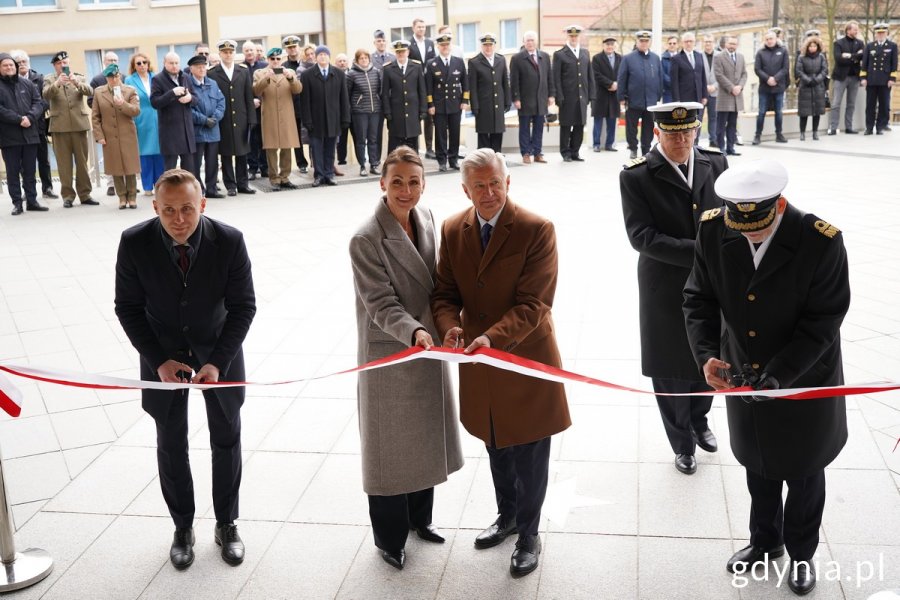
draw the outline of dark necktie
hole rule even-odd
[[[684,164],[678,164],[678,168],[685,178],[686,180],[688,177],[688,165]]]
[[[185,245],[178,245],[174,247],[177,249],[179,254],[178,263],[182,273],[186,275],[189,269],[190,263],[189,257],[187,253],[189,247]]]
[[[734,53],[732,53],[731,56],[733,62],[736,66],[736,54]]]
[[[489,223],[485,223],[481,229],[481,234],[482,248],[486,249],[490,239],[493,227]]]
[[[327,79],[327,70],[323,69],[322,72],[322,76]]]
[[[531,59],[533,66],[535,70],[539,70],[539,65],[537,60],[537,56],[535,54],[531,54]]]

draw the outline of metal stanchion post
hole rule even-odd
[[[0,580],[0,593],[21,589],[32,585],[42,580],[49,575],[53,567],[52,557],[42,549],[30,548],[20,552],[16,552],[14,538],[12,515],[7,496],[2,461],[0,456],[0,562],[5,573],[5,581]]]

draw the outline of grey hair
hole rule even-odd
[[[523,33],[523,37],[522,38],[523,42],[530,37],[533,37],[537,42],[538,37],[536,32],[532,30],[530,30]]]
[[[30,63],[30,58],[28,54],[24,50],[20,49],[12,49],[9,53],[12,57],[16,63],[22,60],[28,59]]]
[[[690,32],[686,32],[682,34],[681,38],[682,42],[688,39],[696,40],[694,33]]]
[[[481,148],[467,154],[461,165],[461,174],[463,181],[467,180],[471,171],[496,165],[500,167],[504,178],[509,174],[504,155],[496,152],[489,148]]]

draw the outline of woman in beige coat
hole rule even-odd
[[[261,120],[262,146],[265,150],[269,168],[270,182],[274,188],[291,189],[297,188],[288,179],[291,169],[292,149],[301,146],[295,116],[293,96],[302,92],[302,86],[296,72],[291,69],[282,67],[282,48],[273,48],[267,53],[268,67],[254,72],[253,93],[260,98],[261,108]]]
[[[406,538],[411,528],[425,541],[441,543],[445,540],[432,524],[433,486],[446,481],[449,474],[463,467],[454,397],[447,363],[429,360],[418,360],[359,374],[358,398],[364,491],[369,495],[369,508],[375,543],[387,563],[399,569],[404,566]],[[355,287],[358,336],[358,362],[362,364],[404,350],[413,345],[430,348],[438,337],[429,305],[436,259],[435,227],[430,211],[416,206],[425,186],[423,163],[416,152],[405,146],[395,149],[385,161],[380,183],[385,195],[375,207],[375,214],[366,221],[349,242]]]
[[[134,117],[140,113],[140,100],[136,90],[132,86],[122,85],[118,65],[112,64],[104,70],[108,85],[98,87],[94,92],[92,108],[92,120],[93,134],[96,141],[103,146],[104,168],[106,174],[112,176],[116,193],[119,198],[119,208],[136,208],[137,184],[137,175],[140,171],[140,155]]]

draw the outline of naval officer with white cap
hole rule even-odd
[[[791,206],[783,195],[789,176],[782,165],[771,160],[754,162],[729,169],[716,180],[715,190],[726,206],[707,211],[701,219],[693,268],[684,290],[684,311],[689,340],[696,360],[710,386],[718,390],[744,385],[764,389],[843,385],[840,327],[850,303],[847,257],[840,230],[828,222]],[[726,565],[729,572],[747,574],[755,563],[790,554],[788,585],[799,596],[814,588],[817,575],[810,564],[816,551],[825,500],[825,467],[835,459],[848,439],[844,396],[801,401],[748,396],[726,398],[732,452],[745,469],[751,500],[749,545],[735,553]],[[789,485],[786,501],[782,501],[783,483]]]

